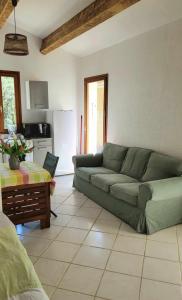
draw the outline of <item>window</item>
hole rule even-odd
[[[21,106],[20,85],[20,74],[19,72],[7,71],[0,71],[0,133],[4,133],[8,132],[8,129],[10,129],[14,128],[19,129],[21,124]]]

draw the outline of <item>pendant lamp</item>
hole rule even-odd
[[[16,21],[15,8],[17,5],[17,0],[12,0],[12,4],[14,8],[14,17],[15,33],[9,33],[5,35],[4,52],[5,53],[10,55],[21,56],[25,56],[29,54],[28,48],[27,37],[24,35],[16,33]]]

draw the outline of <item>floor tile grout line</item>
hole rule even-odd
[[[86,201],[87,199],[84,199],[86,197],[84,194],[81,193],[79,193],[82,194],[83,196],[82,196],[85,201],[79,206],[82,207]],[[65,201],[63,202],[64,203],[66,200],[68,200],[68,198],[70,198],[74,194],[75,191],[73,190],[69,197],[66,198]],[[72,206],[75,206],[75,205],[72,205]],[[82,198],[81,199],[82,199]],[[71,205],[71,204],[70,204]]]
[[[74,192],[73,190],[68,196],[67,195],[63,202],[59,203],[61,204],[64,203],[67,199],[71,197]]]
[[[55,293],[54,291],[54,295],[57,290],[61,290],[70,292],[83,295],[85,296],[89,296],[95,298],[95,296],[91,294],[86,293],[77,291],[64,288],[57,287]],[[104,300],[110,300],[108,299],[104,299],[106,298],[98,297]],[[51,298],[51,300],[53,296],[52,294]]]
[[[70,227],[63,226],[60,231],[56,237],[51,239],[45,238],[40,238],[36,236],[24,235],[20,235],[23,236],[37,239],[41,240],[39,239],[50,241],[49,247],[51,245],[53,241],[54,241],[77,245],[83,244],[83,245],[95,248],[103,249],[107,250],[111,250],[115,252],[124,253],[131,254],[129,255],[143,256],[143,255],[135,253],[124,251],[122,249],[122,251],[111,248],[100,247],[98,246],[86,244],[84,244],[84,242],[90,232],[91,231],[83,229],[72,227],[74,228]],[[76,229],[84,230],[88,232],[86,236],[83,241],[83,242],[78,243],[74,242],[66,241],[62,240],[58,240],[57,237],[65,228],[69,228]],[[152,259],[167,261],[177,263],[177,262],[181,263],[180,262],[179,260],[174,260],[165,258],[157,257],[146,255],[145,256],[145,257],[154,258]],[[39,256],[35,255],[30,254],[30,255],[38,257]],[[110,235],[114,235],[116,234],[112,234]],[[43,254],[42,252],[41,256]],[[102,233],[104,232],[99,232]],[[110,234],[109,232],[108,234]]]
[[[63,229],[64,228],[61,228],[59,233],[57,234],[55,238],[49,238],[41,237],[35,234],[36,235],[28,234],[30,233],[26,234],[28,233],[22,234],[17,234],[18,236],[22,236],[27,237],[36,238],[40,240],[41,239],[46,240],[50,240],[51,241],[57,238],[57,237],[61,232]],[[57,225],[53,225],[51,226],[55,226]]]
[[[180,282],[179,284],[177,283],[175,283],[167,281],[158,280],[151,278],[145,277],[143,277],[141,278],[147,280],[160,283],[167,284],[178,287],[182,287],[181,286]]]
[[[59,285],[61,281],[68,269],[70,265],[69,263],[68,265],[64,272],[63,273],[62,277],[60,281],[56,287],[55,291],[54,291],[52,296],[50,297],[52,298],[56,291],[58,286],[59,286]],[[64,202],[71,197],[72,194],[73,196],[74,190],[66,197],[65,197],[64,201],[59,204],[61,205],[62,203],[62,206]],[[62,226],[62,227],[59,233],[56,237],[56,238],[51,242],[56,241],[57,236],[61,233],[64,228],[63,227],[65,226]],[[40,258],[43,258],[41,257],[43,254],[48,248],[41,254]],[[55,224],[50,224],[53,225]]]
[[[51,243],[48,244],[48,247],[47,245],[45,249],[41,251],[40,256],[33,255],[33,254],[29,254],[27,249],[26,249],[25,245],[23,245],[27,252],[27,254],[31,256],[32,255],[32,256],[41,257],[42,254],[48,249],[51,244],[52,244],[53,240],[47,240]],[[39,238],[39,240],[40,240],[40,239]],[[44,238],[44,240],[45,240],[45,239]]]
[[[145,279],[157,282],[165,283],[177,286],[180,286],[180,284],[169,282],[167,281],[157,280],[141,276],[138,276],[125,273],[114,271],[113,271],[106,269],[107,267],[108,262],[111,255],[113,251],[111,249],[107,249],[105,250],[110,250],[110,253],[108,258],[107,261],[106,265],[104,269],[98,268],[91,266],[82,265],[71,262],[66,261],[62,261],[53,259],[40,256],[36,256],[37,260],[35,263],[36,264],[40,258],[61,262],[69,264],[68,265],[68,266],[64,273],[64,274],[60,281],[58,286],[59,286],[65,274],[68,270],[71,265],[75,265],[79,266],[86,267],[94,269],[103,271],[104,274],[106,270],[107,271],[115,274],[120,274],[129,276],[137,278]],[[77,250],[79,251],[79,250],[81,247]]]
[[[160,241],[155,239],[149,238],[145,238],[137,236],[132,236],[132,234],[130,233],[123,233],[119,232],[119,235],[126,237],[131,238],[142,240],[151,241],[158,243],[167,244],[179,244],[176,242]],[[116,234],[116,232],[101,231],[99,230],[92,229],[97,220],[96,218],[95,220],[91,228],[91,229],[79,227],[69,227],[70,228],[76,228],[86,230],[90,230],[96,232],[100,232],[112,234]],[[72,217],[78,217],[88,219],[93,217],[84,216],[80,216],[73,214],[65,214],[57,213],[60,215],[64,215]],[[57,226],[68,227],[67,225],[61,225],[53,224],[51,225]],[[108,221],[105,219],[100,219],[103,220]],[[121,222],[123,221],[121,220],[120,220]],[[101,209],[101,211],[100,214],[102,211]],[[69,223],[71,220],[68,222]]]
[[[50,241],[49,247],[51,245],[53,241],[61,242],[63,243],[77,245],[81,245],[95,248],[107,250],[111,250],[114,252],[120,253],[124,253],[137,256],[144,256],[142,254],[130,252],[125,251],[121,250],[122,251],[111,248],[108,248],[96,246],[94,245],[84,244],[84,242],[91,230],[90,231],[85,229],[79,228],[62,226],[61,230],[60,231],[56,237],[51,239],[45,238],[39,238],[38,236],[26,235],[21,234],[21,236],[33,238],[37,239],[41,240],[39,239]],[[77,229],[87,231],[87,234],[83,241],[79,243],[67,241],[57,239],[58,235],[62,233],[61,232],[66,228]],[[180,263],[180,260],[169,259],[160,257],[153,256],[147,255],[145,255],[145,258],[146,257],[158,260],[167,261],[175,263]],[[39,256],[35,255],[29,254],[36,257],[38,257]],[[104,233],[106,232],[103,232],[98,231],[96,232]],[[109,233],[107,234],[115,235],[117,234],[114,234]],[[44,252],[41,254],[42,255]]]
[[[146,255],[145,257],[146,253],[147,244],[147,240],[146,238],[145,245],[144,253],[142,266],[141,279],[139,293],[139,300],[141,299],[141,293],[142,285],[143,277],[144,265],[145,259]]]
[[[57,286],[54,286],[49,284],[45,284],[55,288],[58,289],[69,291],[81,294],[88,295],[93,297],[97,297],[97,292],[100,286],[100,284],[99,285],[95,294],[93,295],[80,291],[77,291],[64,288],[60,287],[60,284],[64,277],[66,273],[73,264],[71,263],[69,264],[68,264],[67,268],[64,272],[62,276],[61,280]],[[178,287],[181,287],[181,284],[172,283],[167,281],[165,281],[157,280],[145,277],[144,276],[143,279],[145,279],[154,282],[156,282],[170,285]],[[128,274],[115,272],[109,270],[103,269],[98,269],[104,272],[100,280],[100,283],[101,283],[103,276],[106,270],[107,271],[110,273],[124,275],[131,277],[138,278],[142,279],[142,278],[141,276],[136,276]],[[93,269],[95,268],[91,267],[89,267]],[[103,298],[101,297],[99,296],[99,298]],[[45,283],[41,283],[43,284]],[[105,299],[104,297],[103,299]],[[108,259],[109,261],[109,258]]]
[[[181,277],[180,275],[181,279],[181,285],[182,283],[182,265],[180,251],[180,247],[178,238],[177,227],[176,228],[176,233],[177,243],[178,247],[176,248],[178,248],[178,252],[179,262],[180,273]]]
[[[133,275],[126,273],[124,273],[120,272],[107,269],[106,269],[108,260],[109,260],[110,256],[110,253],[107,261],[106,263],[106,267],[104,268],[92,267],[94,266],[80,264],[76,263],[71,260],[72,261],[60,260],[47,257],[39,256],[33,256],[37,258],[37,260],[34,264],[40,259],[44,259],[53,261],[66,263],[72,265],[70,264],[75,265],[83,267],[87,267],[89,268],[103,271],[104,270],[108,271],[112,273],[114,273],[126,275],[133,277],[140,277],[142,276]],[[110,249],[104,249],[102,248],[100,249],[107,250],[111,253],[114,252]],[[78,251],[79,251],[81,247],[80,247]],[[82,244],[81,246],[83,246]],[[93,248],[95,248],[94,246]],[[31,254],[30,256],[32,256]]]
[[[160,261],[164,261],[173,263],[178,264],[181,262],[167,259],[165,259],[157,257],[147,256],[143,256],[146,258],[148,258]]]
[[[152,279],[147,277],[143,277],[135,275],[133,275],[125,273],[113,271],[106,269],[106,266],[104,269],[98,268],[91,266],[82,265],[74,263],[70,263],[67,261],[62,261],[51,259],[46,258],[44,259],[51,260],[66,263],[68,264],[68,266],[63,275],[58,285],[54,287],[59,288],[60,286],[60,284],[64,277],[64,276],[68,270],[71,266],[71,265],[82,266],[80,267],[85,267],[98,270],[103,271],[103,276],[106,270],[107,271],[114,274],[126,275],[127,276],[136,278],[145,279],[156,282],[165,283],[163,284],[168,284],[176,286],[181,286],[181,284],[174,283],[166,281]],[[108,261],[110,257],[110,255],[109,254]],[[102,275],[101,279],[101,281],[103,277]],[[38,261],[37,259],[36,263]],[[106,265],[107,267],[107,262]],[[42,258],[41,256],[40,258]],[[81,291],[80,293],[82,293]]]
[[[64,275],[61,279],[58,285],[59,286],[60,286],[63,279],[69,269],[70,268],[73,261],[76,256],[80,250],[83,244],[83,241],[86,239],[84,239],[80,245],[79,244],[79,249],[78,250],[73,257],[69,266],[66,272],[65,274],[64,272]],[[86,236],[87,236],[90,230],[88,230],[88,232]]]
[[[86,246],[86,247],[100,249],[105,250],[109,250],[113,252],[127,254],[133,256],[137,256],[145,258],[150,258],[152,259],[165,261],[175,263],[181,263],[177,260],[173,260],[167,259],[151,256],[138,254],[130,252],[125,251],[113,250],[113,248],[108,248],[96,246],[90,245],[88,244],[84,244],[82,241],[81,243],[71,242],[64,241],[62,240],[52,239],[51,242],[48,247],[54,242],[65,243],[65,244],[69,244],[77,246],[82,246],[79,248]],[[31,254],[30,255],[30,256],[39,257],[43,257],[41,256],[45,253],[44,252],[39,256]],[[53,260],[55,260],[56,259],[51,259]],[[47,251],[47,250],[48,249],[44,250]],[[58,258],[57,261],[59,261]],[[52,258],[48,258],[50,259]],[[62,261],[61,259],[60,261]],[[89,232],[88,233],[89,235]]]
[[[60,283],[68,269],[69,269],[70,265],[69,263],[62,275],[61,279],[58,283],[55,288],[56,288],[52,296],[51,295],[51,299],[54,295],[60,284]]]
[[[61,204],[65,202],[70,196],[71,198],[71,196],[74,192],[73,190],[70,195],[69,193],[69,195],[65,197],[64,201],[59,204]],[[53,201],[52,199],[51,202]],[[55,194],[55,196],[56,196],[56,195]]]
[[[145,255],[144,258],[150,258],[163,261],[175,263],[179,263],[179,261],[178,260],[174,260],[165,258],[163,258],[159,257],[161,258],[148,255]]]
[[[87,295],[94,297],[98,297],[99,296],[94,295],[94,296],[90,294],[78,291],[76,291],[68,289],[63,288],[58,286],[55,286],[48,284],[41,283],[44,285],[47,285],[51,287],[55,288],[59,290],[64,290],[69,291],[80,294]],[[165,284],[178,287],[182,287],[181,286],[180,284],[176,284],[169,282],[156,280],[144,277],[144,279],[149,281]],[[138,277],[134,277],[136,276],[129,275],[129,276],[137,278],[140,278]],[[114,273],[115,275],[115,272],[109,271],[110,273]],[[128,277],[128,274],[125,274],[121,273],[123,275],[127,275]],[[99,297],[99,298],[106,299],[100,296]]]
[[[84,244],[84,243],[90,232],[93,225],[92,225],[90,229],[86,229],[88,230],[87,234],[83,240],[82,243],[83,246]],[[94,224],[100,215],[103,209],[102,207],[101,210],[99,214],[96,218],[94,223],[92,224]],[[80,228],[79,227],[79,229],[80,229]],[[82,229],[83,229],[83,228],[82,227]]]
[[[150,241],[159,243],[171,245],[172,243],[172,245],[177,244],[177,242],[173,242],[161,241],[150,238],[150,240],[148,237],[147,241]]]
[[[98,231],[91,229],[95,223],[91,226],[91,228],[76,227],[70,226],[66,226],[69,225],[68,223],[65,227],[79,229],[88,230],[94,232],[98,232],[110,234],[115,234],[115,235],[118,233],[114,232],[110,232],[102,231],[96,230]],[[82,217],[80,218],[85,218],[83,217]],[[141,237],[140,240],[142,240]]]
[[[118,234],[118,229],[117,230],[112,232],[106,231],[97,230],[93,229],[93,227],[97,221],[103,209],[102,208],[100,213],[96,219],[94,219],[94,223],[92,224],[91,228],[76,227],[68,226],[71,221],[71,220],[65,225],[57,225],[53,223],[52,225],[56,226],[60,226],[65,227],[81,229],[86,230],[90,230],[90,231],[106,233],[111,234],[117,234],[120,236],[120,235],[125,237],[137,239],[142,240],[146,240],[146,238],[133,236],[129,233],[130,234],[123,234],[119,232]],[[85,219],[90,219],[88,218],[92,219],[94,217],[82,216],[78,216],[74,214],[74,215],[65,214],[57,213],[60,215],[64,215],[72,217],[77,217]],[[101,219],[106,221],[108,220],[105,219]],[[122,220],[120,220],[121,224],[120,225],[122,224]],[[117,227],[119,228],[121,226]]]
[[[174,244],[178,246],[178,243],[176,242],[169,242],[154,240],[146,240],[148,239],[133,236],[129,233],[128,235],[127,233],[123,234],[119,233],[119,236],[127,237],[128,238],[142,240],[147,242],[148,241],[152,241],[163,244],[170,244],[174,245]],[[70,227],[66,226],[69,224],[66,225],[61,227],[65,227],[69,228],[85,230],[95,232],[105,233],[113,235],[115,235],[118,233],[114,232],[103,231],[97,230],[93,230],[92,228],[94,224],[92,225],[91,229],[80,227],[74,227],[68,226]],[[55,226],[62,226],[60,225],[56,225],[52,224]],[[80,217],[83,218],[88,218],[86,217]],[[74,214],[73,216],[75,216]],[[115,251],[117,251],[116,249]]]
[[[57,214],[63,215],[67,215],[80,217],[89,218],[93,218],[93,216],[88,216],[78,215],[76,211],[76,213],[66,213],[62,212],[64,213],[58,212],[55,210]],[[71,206],[76,207],[78,208],[78,211],[83,208],[85,207],[72,206],[74,205]],[[87,209],[91,209],[93,208],[89,208]],[[72,205],[68,205],[70,206]],[[93,209],[95,209],[94,207]]]
[[[47,251],[50,246],[55,240],[51,240],[50,245],[49,243],[48,247],[45,247],[47,248],[42,251],[44,252],[41,252],[40,257]],[[39,238],[39,240],[40,240],[40,239]]]
[[[64,275],[61,279],[58,285],[60,288],[61,282],[62,282],[64,277],[70,268],[74,259],[78,253],[78,251],[80,251],[81,248],[84,244],[84,242],[88,235],[91,230],[92,229],[88,230],[88,232],[84,239],[80,245],[79,249],[78,250],[73,258],[68,268],[67,269],[67,270],[64,274]],[[99,214],[95,220],[96,223],[97,218],[98,218],[102,211],[102,208]],[[111,251],[110,249],[110,253],[111,255]],[[96,295],[95,293],[94,297]],[[94,267],[93,269],[95,269]],[[109,256],[110,258],[110,255]],[[104,271],[103,272],[104,274]]]
[[[95,293],[94,297],[96,297],[98,293],[99,289],[101,285],[101,283],[103,279],[105,272],[106,274],[107,269],[106,269],[110,258],[111,256],[113,247],[116,241],[119,234],[119,231],[122,224],[122,220],[121,223],[118,229],[118,234],[117,232],[114,242],[113,240],[112,249],[111,248],[110,253],[107,260],[105,267],[103,271],[103,273],[99,282],[99,284]]]

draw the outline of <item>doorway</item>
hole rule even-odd
[[[108,100],[108,74],[101,75],[90,77],[84,79],[84,138],[84,153],[96,153],[102,151],[103,145],[107,140],[107,122]]]

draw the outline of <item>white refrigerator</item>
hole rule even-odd
[[[70,110],[54,110],[56,111],[51,111],[47,112],[47,118],[46,122],[51,124],[51,128],[53,141],[53,153],[57,156],[59,156],[59,160],[56,172],[56,176],[63,175],[71,174],[74,173],[74,169],[72,161],[72,156],[77,154],[76,153],[76,115],[74,111]]]

